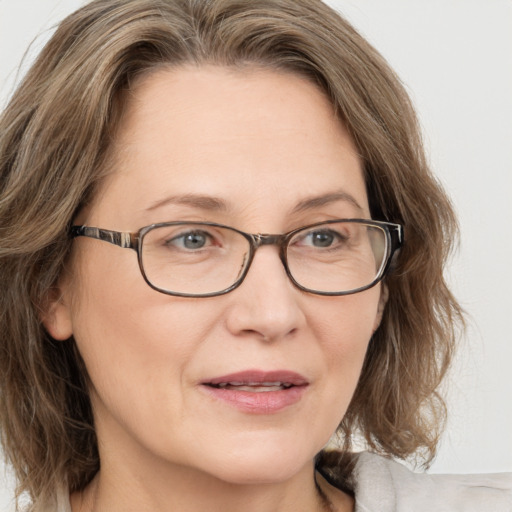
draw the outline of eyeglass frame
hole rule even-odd
[[[314,223],[282,234],[250,234],[233,227],[213,222],[183,221],[175,221],[156,223],[143,227],[135,232],[122,232],[81,225],[72,225],[69,232],[70,238],[85,237],[105,241],[122,248],[128,248],[136,251],[138,256],[138,265],[145,282],[154,290],[167,295],[194,298],[205,298],[223,295],[232,291],[241,285],[248,273],[256,252],[258,248],[264,245],[277,245],[279,249],[279,256],[288,277],[294,286],[305,292],[323,296],[342,296],[361,292],[373,287],[384,278],[390,269],[393,258],[403,245],[404,235],[402,225],[385,221],[381,221],[356,218],[352,219],[337,219]],[[143,237],[150,231],[157,228],[177,225],[199,225],[226,228],[243,236],[249,243],[249,255],[239,278],[229,287],[221,291],[202,294],[175,292],[158,287],[149,280],[145,272],[142,260]],[[298,232],[323,225],[341,223],[358,223],[380,228],[385,232],[387,253],[379,272],[373,281],[369,284],[353,290],[338,292],[324,292],[307,288],[296,281],[289,269],[286,252],[289,241]]]

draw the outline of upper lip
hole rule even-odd
[[[287,370],[275,370],[271,371],[253,370],[247,370],[216,377],[202,381],[202,384],[211,385],[217,385],[225,383],[229,383],[235,385],[251,385],[255,386],[274,385],[277,383],[298,386],[307,385],[308,381],[305,377],[296,372]]]

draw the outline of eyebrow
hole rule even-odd
[[[337,191],[339,192],[330,193],[318,196],[314,196],[303,200],[298,203],[293,210],[294,213],[310,210],[331,204],[335,202],[342,201],[350,203],[357,209],[359,213],[364,213],[364,209],[352,195],[343,191]]]
[[[225,212],[229,210],[228,204],[224,200],[214,196],[191,194],[173,196],[167,197],[152,204],[145,211],[152,211],[164,206],[171,204],[183,205],[209,211],[218,211]],[[310,197],[302,200],[293,208],[292,213],[298,213],[314,209],[340,201],[351,203],[360,213],[364,213],[364,209],[351,194],[343,191],[336,192]]]
[[[151,204],[146,210],[148,211],[152,211],[161,207],[171,204],[183,205],[210,211],[227,211],[228,209],[226,202],[219,198],[205,195],[188,194],[184,195],[176,196],[171,196]]]

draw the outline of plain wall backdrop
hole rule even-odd
[[[459,251],[453,258],[448,274],[454,291],[468,314],[468,329],[448,383],[450,417],[447,430],[431,472],[487,472],[512,471],[512,337],[509,321],[512,316],[512,51],[512,0],[329,0],[330,4],[344,14],[380,51],[400,75],[417,106],[433,168],[454,202],[461,224],[461,242]],[[52,32],[53,25],[82,4],[80,0],[0,0],[0,107],[4,106],[13,89],[23,55],[34,39],[22,69],[26,70],[28,64]],[[12,479],[8,471],[4,475],[0,467],[0,511],[12,510]]]

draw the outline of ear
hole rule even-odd
[[[56,340],[64,341],[71,337],[73,332],[71,310],[69,302],[65,297],[62,291],[59,287],[53,287],[48,293],[48,297],[42,310],[41,319],[42,323],[49,334]]]
[[[388,288],[385,283],[381,285],[380,295],[377,312],[373,328],[373,334],[377,329],[381,322],[384,311],[388,300],[389,294]]]

